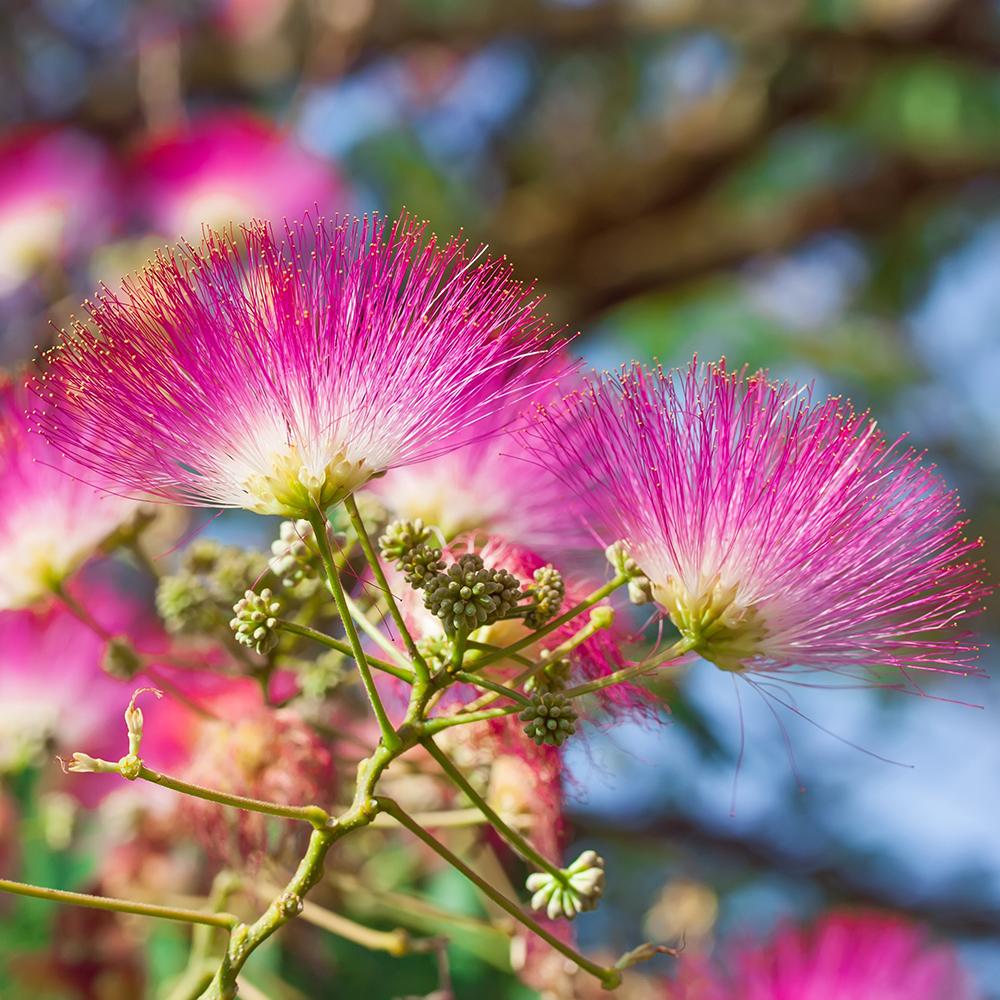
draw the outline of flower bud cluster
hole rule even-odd
[[[606,548],[605,553],[607,559],[618,574],[625,574],[628,578],[627,591],[630,602],[636,605],[644,605],[653,601],[652,583],[629,553],[624,541],[617,541]]]
[[[274,649],[278,642],[277,618],[282,608],[281,603],[273,598],[272,590],[265,588],[258,594],[251,590],[247,590],[242,598],[232,607],[235,615],[230,622],[230,627],[233,631],[237,642],[252,648],[259,654],[266,655]]]
[[[556,690],[543,692],[535,690],[531,698],[531,704],[523,709],[518,718],[525,722],[524,733],[538,745],[561,746],[576,730],[577,714],[570,700]]]
[[[271,543],[272,556],[269,561],[268,566],[284,587],[291,588],[307,580],[315,580],[321,575],[322,563],[313,527],[310,522],[304,519],[282,521],[279,530],[279,537]],[[335,539],[332,530],[328,527],[328,537],[332,543]],[[341,544],[344,539],[337,539]]]
[[[535,603],[525,616],[525,623],[528,628],[535,629],[539,628],[556,615],[561,608],[565,597],[565,585],[561,573],[550,564],[536,569],[533,575],[535,582],[526,589],[533,598]]]
[[[480,556],[470,553],[463,555],[445,570],[437,572],[424,586],[424,601],[427,608],[442,620],[447,634],[467,633],[477,628],[494,623],[516,607],[523,595],[519,581],[508,571],[502,568],[486,569]]]
[[[534,910],[544,909],[548,918],[553,920],[562,917],[572,921],[579,913],[595,909],[603,892],[605,883],[604,860],[594,850],[586,850],[566,869],[560,870],[560,876],[545,872],[533,873],[526,879],[526,888],[533,893],[531,905]]]
[[[430,544],[434,537],[434,531],[419,518],[414,520],[398,520],[389,524],[379,540],[381,554],[402,572],[407,583],[416,589],[423,589],[435,575],[445,568],[440,547]]]
[[[228,619],[227,611],[267,569],[266,557],[261,553],[243,550],[234,546],[224,546],[212,540],[202,540],[191,545],[180,572],[162,578],[158,586],[156,601],[158,611],[170,632],[192,634],[210,632],[224,627]]]

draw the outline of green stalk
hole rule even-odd
[[[451,676],[457,681],[480,687],[492,692],[490,702],[498,697],[508,697],[523,706],[531,705],[531,700],[518,691],[510,687],[483,677],[463,671],[457,671]]]
[[[332,822],[331,816],[323,809],[316,805],[297,806],[280,804],[227,793],[190,783],[150,769],[143,764],[138,774],[139,778],[183,794],[215,802],[222,805],[265,814],[309,823],[317,829],[328,828]]]
[[[332,649],[353,657],[353,651],[349,645],[310,627],[283,619],[279,619],[277,624],[279,628],[289,632],[315,641]],[[413,672],[405,667],[367,655],[369,665],[392,675],[408,683],[413,683]]]
[[[424,747],[451,780],[482,813],[490,823],[525,860],[548,873],[563,883],[567,881],[565,874],[555,865],[547,859],[522,835],[506,823],[502,818],[474,788],[461,771],[435,743],[430,737],[421,742]]]
[[[154,917],[182,922],[222,927],[231,931],[240,925],[240,919],[231,913],[210,912],[151,904],[37,886],[0,878],[0,891],[35,898],[71,904],[95,909]]]
[[[652,662],[643,662],[621,669],[603,677],[597,679],[566,690],[562,694],[568,698],[574,698],[600,690],[610,686],[628,681],[634,678],[648,673],[663,664],[679,658],[688,652],[694,647],[696,640],[686,638],[680,640],[671,647],[664,656]]]
[[[333,596],[364,686],[380,729],[385,746],[390,749],[398,749],[400,741],[388,718],[379,696],[363,649],[346,601],[346,596],[335,564],[328,537],[326,520],[321,511],[310,512],[309,521],[313,528],[326,574],[329,587]]]
[[[620,970],[599,965],[593,962],[553,935],[483,878],[449,849],[420,826],[392,799],[380,797],[376,800],[380,809],[392,816],[402,825],[481,890],[489,898],[502,909],[585,971],[599,980],[606,989],[615,989],[621,982],[622,976]]]
[[[420,653],[407,627],[403,616],[393,595],[381,564],[380,559],[373,546],[353,495],[350,495],[343,501],[363,551],[375,578],[385,597],[391,615],[400,633],[417,675],[426,681],[429,677],[429,671],[426,662]]]
[[[476,660],[474,666],[475,671],[532,645],[541,638],[569,622],[626,583],[629,578],[626,574],[619,574],[610,581],[590,594],[585,599],[563,614],[555,618],[528,635],[510,645]]]
[[[448,728],[507,716],[522,710],[520,703],[512,706],[475,712],[464,713],[452,716],[429,720],[423,724],[423,735],[432,736]]]

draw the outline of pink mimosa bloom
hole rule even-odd
[[[240,239],[211,232],[198,250],[186,245],[155,259],[117,295],[105,289],[88,307],[96,330],[78,323],[52,353],[34,388],[53,408],[38,414],[39,425],[51,441],[126,494],[188,504],[246,508],[261,513],[306,516],[335,502],[391,468],[424,460],[490,433],[490,415],[553,381],[549,360],[558,346],[530,291],[514,281],[507,261],[470,259],[462,242],[425,239],[425,228],[404,217],[388,227],[381,219],[296,224],[280,241],[265,223],[246,226]]]
[[[278,222],[285,218],[297,218],[317,206],[323,214],[344,210],[346,199],[342,183],[330,165],[297,144],[269,121],[241,112],[229,111],[205,116],[168,133],[157,135],[135,154],[132,166],[132,183],[138,199],[138,212],[158,231],[172,240],[181,236],[196,239],[206,224],[221,229],[245,219],[262,218]]]
[[[46,265],[96,245],[108,234],[117,215],[114,206],[115,176],[110,156],[99,142],[80,132],[31,129],[10,134],[0,145],[0,297],[10,293]]]
[[[506,538],[530,549],[546,552],[563,552],[582,543],[578,505],[555,478],[540,469],[534,457],[527,453],[519,438],[508,432],[522,422],[523,401],[516,401],[511,407],[498,410],[488,418],[489,435],[462,448],[454,449],[428,462],[396,469],[370,484],[397,518],[419,519],[440,529],[448,541],[464,534]],[[555,358],[552,363],[554,377],[572,367],[568,358]],[[536,393],[533,398],[556,399],[561,386],[554,382],[542,398]],[[565,380],[575,385],[575,377]]]
[[[87,560],[107,537],[136,514],[136,503],[100,492],[77,478],[84,472],[30,428],[24,410],[32,398],[12,383],[0,381],[0,610],[25,607],[42,598]]]
[[[725,670],[779,670],[796,667],[847,671],[881,666],[971,673],[979,646],[962,625],[987,592],[973,554],[980,543],[963,538],[958,499],[918,454],[887,442],[870,419],[835,397],[815,404],[807,390],[768,381],[764,374],[727,373],[724,364],[692,365],[684,372],[636,367],[598,377],[557,405],[540,407],[526,438],[540,462],[549,463],[562,482],[586,501],[594,525],[612,540],[621,539],[652,584],[655,601],[700,654]]]
[[[743,1000],[975,1000],[979,996],[949,946],[931,942],[925,929],[898,916],[863,912],[831,912],[810,929],[787,926],[779,930],[772,941],[757,947],[744,946],[723,960],[724,970],[713,970],[701,959],[682,961],[676,986],[666,995],[680,1000],[726,1000],[735,996]]]

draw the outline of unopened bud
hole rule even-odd
[[[603,893],[605,879],[603,859],[594,850],[587,850],[567,868],[560,871],[558,876],[548,872],[534,873],[529,876],[526,882],[527,889],[532,892],[531,907],[536,910],[544,909],[549,919],[565,918],[572,920],[578,913],[594,909]]]
[[[138,757],[140,751],[144,722],[142,710],[136,705],[136,698],[143,693],[151,693],[158,699],[162,697],[162,692],[154,688],[141,688],[134,692],[124,714],[127,728],[129,748],[129,755]]]

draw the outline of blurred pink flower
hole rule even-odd
[[[0,610],[26,607],[45,596],[91,557],[105,539],[137,513],[137,503],[94,490],[78,478],[81,470],[30,428],[24,411],[31,398],[18,385],[0,380]]]
[[[848,672],[880,665],[971,673],[980,643],[963,627],[988,592],[974,554],[980,543],[964,539],[959,501],[920,455],[887,443],[871,420],[834,397],[814,405],[808,391],[716,365],[691,364],[685,372],[635,367],[597,377],[557,405],[541,407],[525,439],[540,464],[550,463],[561,480],[587,504],[594,523],[611,541],[620,539],[651,581],[654,600],[701,655],[725,670],[781,670],[798,667]]]
[[[104,290],[89,307],[97,332],[78,323],[53,352],[33,388],[54,407],[37,413],[38,424],[50,441],[126,494],[194,505],[242,507],[261,513],[305,517],[336,502],[390,468],[428,459],[489,433],[491,414],[554,380],[550,359],[559,352],[549,325],[534,312],[538,301],[516,281],[506,261],[470,258],[459,239],[441,245],[405,215],[388,226],[382,218],[296,224],[280,240],[265,223],[244,228],[241,242],[212,232],[198,251],[187,246],[156,258],[139,277],[126,282],[122,296]]]
[[[151,684],[144,674],[128,680],[115,678],[104,669],[108,635],[124,637],[139,651],[164,656],[170,642],[144,607],[100,581],[88,578],[85,584],[73,587],[75,600],[85,605],[98,628],[85,624],[63,604],[56,601],[34,609],[0,612],[0,772],[36,762],[44,752],[67,754],[79,751],[116,760],[128,750],[123,714],[134,689]],[[184,741],[184,712],[150,704],[147,713],[149,721],[144,749],[171,762],[179,759]],[[111,784],[100,776],[87,776],[72,781],[69,788],[85,796],[95,784],[105,789]]]
[[[581,506],[562,484],[546,470],[511,431],[522,423],[527,401],[518,398],[509,406],[497,410],[483,421],[483,430],[489,432],[482,439],[419,464],[395,469],[370,485],[397,518],[422,519],[426,524],[438,527],[449,541],[461,535],[499,537],[543,553],[558,553],[582,544]],[[541,386],[531,395],[531,402],[553,401],[578,383],[570,357],[561,354],[551,362],[553,378],[565,377],[546,386]]]
[[[11,293],[49,263],[65,263],[66,259],[96,246],[111,232],[118,218],[115,199],[119,187],[113,162],[104,147],[96,140],[78,131],[59,131],[31,128],[9,134],[0,144],[0,298]]]
[[[262,219],[278,225],[286,218],[300,218],[304,212],[318,209],[320,214],[336,214],[348,207],[345,186],[331,165],[304,149],[271,122],[240,111],[227,111],[203,116],[192,123],[153,137],[133,155],[131,176],[140,218],[170,240],[180,237],[197,240],[205,224],[219,229],[251,219]]]
[[[682,958],[676,983],[669,986],[667,996],[676,1000],[787,1000],[976,1000],[979,996],[949,946],[930,942],[926,929],[899,916],[879,913],[836,911],[825,916],[812,928],[783,927],[768,944],[739,947],[723,958],[722,969],[713,969],[703,958]]]

